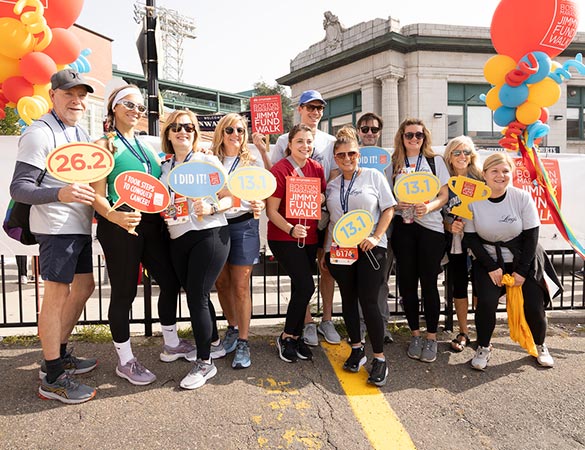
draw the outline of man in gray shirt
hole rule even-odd
[[[50,95],[53,105],[53,109],[29,126],[19,140],[16,165],[9,193],[15,201],[32,205],[30,213],[30,227],[39,244],[41,276],[44,280],[44,293],[38,323],[39,334],[44,358],[41,364],[39,396],[69,404],[82,403],[95,397],[96,389],[79,383],[72,378],[73,374],[86,373],[96,367],[97,360],[75,358],[66,348],[68,339],[81,314],[87,300],[94,290],[92,254],[91,224],[93,211],[91,206],[95,196],[94,189],[87,185],[63,183],[46,172],[46,157],[54,148],[68,143],[89,141],[89,134],[78,125],[87,107],[88,93],[93,93],[93,88],[75,70],[65,69],[52,75]]]

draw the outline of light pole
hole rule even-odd
[[[155,0],[147,0],[146,5],[146,28],[147,58],[147,71],[146,75],[147,81],[148,109],[148,123],[149,135],[155,136],[159,136],[159,100],[158,71],[158,64],[157,51],[155,37],[155,33],[157,17]]]

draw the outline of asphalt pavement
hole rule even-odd
[[[387,386],[363,388],[366,375],[364,369],[350,382],[339,380],[330,362],[332,346],[326,344],[314,349],[314,361],[288,364],[278,358],[274,342],[278,327],[255,326],[251,332],[252,366],[244,370],[232,370],[231,355],[216,361],[219,373],[203,387],[193,391],[182,390],[178,384],[192,366],[184,360],[164,364],[158,358],[163,338],[133,337],[135,355],[159,377],[152,385],[141,387],[132,385],[115,375],[115,355],[111,343],[75,342],[75,354],[98,357],[100,363],[94,371],[78,377],[80,381],[98,388],[96,398],[82,405],[67,405],[37,398],[40,347],[0,343],[0,449],[159,449],[324,449],[417,448],[422,450],[451,449],[585,449],[585,393],[583,387],[585,363],[585,328],[582,319],[561,317],[550,324],[547,342],[556,363],[553,369],[540,368],[533,358],[509,339],[506,325],[498,325],[493,342],[495,350],[486,372],[474,371],[468,364],[475,351],[470,347],[460,354],[449,351],[450,333],[439,333],[439,354],[436,362],[429,364],[407,358],[406,351],[409,338],[406,334],[395,335],[395,343],[385,345],[385,354],[390,366]],[[343,356],[345,349],[332,348]]]

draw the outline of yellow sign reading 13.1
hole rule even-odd
[[[398,200],[403,202],[415,204],[430,201],[436,197],[441,187],[441,184],[439,179],[431,173],[427,172],[415,172],[400,177],[400,179],[395,183],[394,192]]]
[[[273,174],[269,171],[263,168],[254,166],[249,166],[237,169],[228,176],[228,190],[236,197],[247,201],[258,200],[263,200],[271,196],[276,189],[276,180]]]
[[[352,210],[342,216],[336,223],[333,232],[333,240],[342,247],[355,247],[370,235],[373,229],[374,223],[372,215],[367,210]]]

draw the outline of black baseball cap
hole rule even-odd
[[[81,74],[74,70],[70,68],[59,71],[52,75],[51,80],[51,89],[56,90],[56,89],[67,90],[80,85],[85,87],[89,93],[93,93],[94,91],[93,87],[87,83]]]

